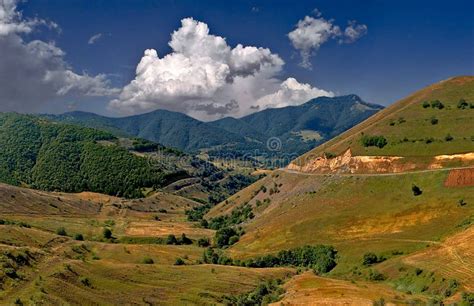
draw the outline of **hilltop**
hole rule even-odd
[[[474,156],[470,153],[474,152],[474,77],[470,76],[452,78],[429,86],[395,103],[347,131],[303,155],[291,163],[290,169],[309,172],[330,170],[356,172],[397,172],[409,170],[431,169],[446,166],[460,166],[474,164]],[[371,168],[371,163],[376,166]]]

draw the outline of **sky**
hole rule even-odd
[[[352,1],[179,1],[131,0],[0,0],[0,111],[13,111],[31,113],[59,113],[77,110],[93,112],[109,116],[125,116],[163,109],[182,112],[199,119],[207,121],[229,116],[238,117],[267,108],[301,104],[315,97],[356,94],[368,102],[387,105],[429,84],[458,75],[474,75],[474,1],[384,1],[380,0]]]

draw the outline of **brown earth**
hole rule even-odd
[[[310,272],[305,273],[294,277],[288,282],[284,286],[286,290],[283,300],[282,300],[271,305],[358,305],[374,305],[374,303],[383,299],[386,305],[391,305],[404,304],[411,299],[415,300],[418,296],[407,296],[406,294],[398,292],[385,285],[366,282],[353,282],[331,279],[317,276]]]
[[[471,169],[455,169],[450,171],[448,176],[445,181],[444,185],[447,187],[469,186],[474,186],[474,168],[469,168]]]

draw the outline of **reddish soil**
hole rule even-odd
[[[467,169],[459,169],[451,170],[444,184],[447,187],[453,187],[470,186],[474,186],[474,168],[469,168]]]

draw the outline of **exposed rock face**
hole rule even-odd
[[[465,162],[469,163],[474,161],[474,153],[435,156],[431,163],[421,168],[417,163],[408,161],[407,158],[395,156],[352,156],[351,150],[349,149],[340,155],[330,159],[324,156],[313,157],[309,156],[307,160],[302,161],[301,165],[293,163],[290,163],[287,168],[289,170],[311,173],[397,173],[415,170],[438,169],[443,168],[445,163],[454,161]]]

